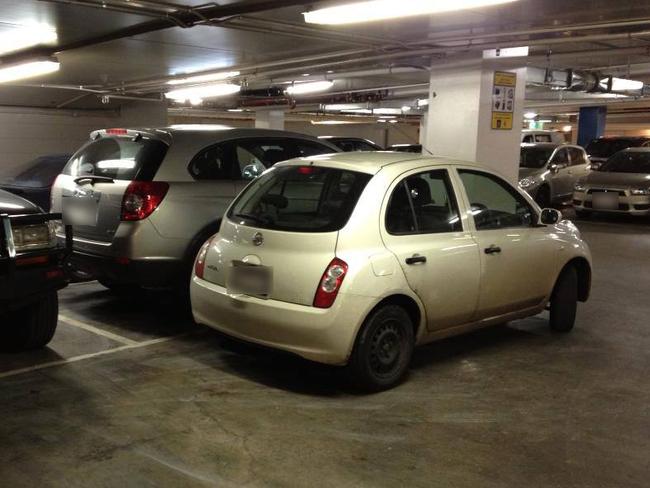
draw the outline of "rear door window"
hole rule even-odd
[[[62,173],[73,177],[86,176],[99,176],[108,177],[118,180],[152,180],[168,150],[168,146],[162,141],[140,137],[136,138],[118,137],[103,137],[88,144],[78,151],[70,160]]]
[[[349,218],[362,191],[372,176],[364,173],[311,166],[290,166],[275,169],[263,175],[248,187],[236,200],[228,214],[229,218],[260,228],[300,232],[329,232],[336,231],[343,227]]]
[[[581,149],[577,148],[568,148],[569,151],[571,159],[571,165],[574,166],[585,164],[587,164],[587,162],[584,153]]]
[[[194,157],[189,166],[189,173],[197,180],[217,181],[222,180],[231,180],[236,173],[232,163],[232,158],[227,152],[227,148],[221,145],[215,145],[202,151]]]
[[[552,142],[552,140],[551,135],[547,134],[536,134],[535,137],[536,142],[543,143],[548,143]]]

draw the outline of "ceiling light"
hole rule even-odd
[[[565,125],[564,127],[563,125],[562,131],[565,132],[571,132],[572,130],[572,126],[570,125]]]
[[[23,63],[0,67],[0,83],[9,82],[43,75],[58,71],[61,65],[56,61],[50,60],[42,60],[40,61],[23,62]]]
[[[226,111],[231,112],[242,112],[245,110],[238,108],[240,109],[229,109]]]
[[[335,125],[352,124],[359,123],[354,121],[338,120],[311,120],[311,124],[314,125]]]
[[[323,91],[330,89],[334,85],[334,81],[318,81],[316,82],[298,83],[288,87],[286,92],[291,95],[304,94]]]
[[[538,114],[534,112],[528,112],[524,113],[524,118],[527,119],[534,119],[536,118]]]
[[[214,84],[190,87],[188,88],[173,90],[164,94],[168,98],[180,102],[224,96],[234,94],[239,92],[241,88],[239,85],[221,83],[223,84]]]
[[[395,120],[390,120],[387,122],[392,123],[396,123],[399,121]]]
[[[611,91],[615,92],[626,91],[638,91],[642,90],[644,86],[644,82],[640,81],[618,78],[614,77],[612,80],[612,84]]]
[[[363,114],[372,114],[372,110],[370,109],[365,109],[358,108],[354,109],[348,109],[342,110],[340,111],[344,113]]]
[[[411,110],[411,107],[409,106],[402,106],[401,109],[402,112],[407,112]]]
[[[0,34],[0,54],[4,54],[16,51],[37,45],[46,44],[52,44],[57,42],[58,38],[56,30],[52,26],[45,24],[35,24],[16,27],[6,31]]]
[[[375,0],[352,3],[320,9],[309,12],[303,13],[306,22],[311,23],[335,25],[373,21],[421,15],[429,15],[439,13],[484,7],[514,2],[515,0],[456,0],[452,2],[448,0],[412,0],[408,1],[398,0]]]
[[[192,84],[202,83],[214,81],[218,81],[227,79],[239,76],[240,72],[238,71],[231,72],[224,72],[199,75],[184,78],[174,79],[167,81],[167,84],[171,85]]]
[[[329,111],[339,111],[350,110],[363,109],[364,107],[363,105],[357,104],[328,104],[324,106],[324,110]]]
[[[203,102],[204,101],[200,98],[190,98],[189,101],[191,105],[196,106],[201,105]]]
[[[429,104],[429,100],[427,99],[419,99],[417,102],[417,106],[420,107],[428,106]]]
[[[375,108],[374,110],[373,108],[373,113],[379,115],[399,115],[402,113],[402,109],[398,108]]]

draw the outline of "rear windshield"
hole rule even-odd
[[[520,168],[531,168],[535,169],[542,168],[547,164],[555,148],[524,147],[522,146],[520,154]]]
[[[101,138],[86,145],[75,154],[65,168],[63,173],[74,177],[91,175],[107,177],[119,180],[152,180],[169,147],[161,141],[142,138],[108,137]]]
[[[643,174],[650,174],[650,152],[620,152],[609,159],[599,171],[604,172],[628,173]]]
[[[301,232],[330,232],[339,230],[346,224],[357,202],[371,175],[357,172],[310,166],[291,166],[271,169],[248,186],[235,202],[228,213],[228,218],[261,228]]]
[[[587,145],[586,151],[590,156],[602,158],[608,158],[620,151],[630,147],[636,147],[641,145],[643,141],[641,141],[630,139],[596,139]]]
[[[41,188],[50,187],[56,178],[61,172],[69,159],[71,155],[56,155],[40,157],[20,165],[6,169],[0,170],[0,184],[17,186],[29,188]]]

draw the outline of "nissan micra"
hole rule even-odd
[[[406,374],[414,346],[488,325],[535,315],[549,308],[551,329],[562,333],[573,329],[578,301],[586,301],[590,292],[591,260],[589,249],[574,225],[552,209],[541,210],[529,196],[485,168],[467,163],[395,153],[345,153],[292,160],[275,166],[248,185],[228,209],[218,233],[204,244],[196,259],[191,284],[192,307],[195,320],[237,338],[294,353],[307,359],[334,365],[346,365],[355,383],[367,390],[382,390],[396,385]]]

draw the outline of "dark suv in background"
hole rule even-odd
[[[639,147],[646,147],[650,146],[650,137],[601,137],[590,142],[585,149],[588,155],[591,165],[591,170],[598,170],[610,157],[619,152],[628,148]]]

